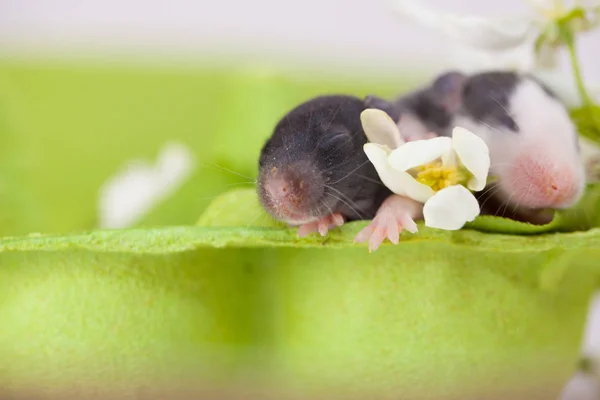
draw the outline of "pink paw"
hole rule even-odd
[[[315,232],[318,232],[321,236],[325,236],[329,230],[343,225],[345,221],[343,216],[337,212],[318,221],[312,222],[305,224],[301,225],[298,230],[298,236],[303,237]]]
[[[411,200],[397,195],[392,195],[382,204],[375,217],[370,224],[358,233],[354,241],[359,244],[369,239],[369,252],[376,251],[386,238],[393,244],[399,243],[400,234],[403,229],[415,234],[418,230],[414,218],[420,218],[422,211],[422,205]]]

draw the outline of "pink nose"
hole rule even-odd
[[[577,176],[569,169],[561,169],[555,168],[555,165],[545,165],[531,161],[520,165],[513,170],[513,187],[512,200],[517,201],[524,206],[534,208],[564,208],[570,206],[578,200],[579,193]]]
[[[306,208],[307,197],[305,183],[303,177],[298,173],[297,169],[279,168],[274,168],[264,181],[264,189],[275,212],[283,216],[294,216],[298,217],[300,211]]]
[[[265,188],[267,192],[272,199],[276,201],[281,201],[290,195],[291,190],[289,181],[281,177],[273,177],[265,183]]]

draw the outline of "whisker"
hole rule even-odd
[[[348,206],[352,211],[358,215],[360,219],[364,219],[364,218],[360,212],[359,212],[347,202],[341,198],[338,197],[329,192],[326,194],[338,200]]]
[[[498,187],[501,183],[499,182],[497,183],[493,183],[495,184],[490,185],[490,187],[484,191],[481,195],[482,196],[486,195],[488,192]]]
[[[508,200],[505,201],[503,205],[502,205],[497,209],[496,213],[498,213],[503,206],[505,207],[504,212],[503,210],[502,217],[506,213],[508,205],[509,205],[510,201],[514,195],[514,190],[510,195],[508,199]],[[511,182],[511,186],[518,182],[520,180],[526,177],[522,176],[519,176]]]
[[[323,170],[321,174],[327,174],[332,171],[337,170],[343,169],[349,166],[354,166],[354,160],[349,159],[342,163],[335,164],[328,168]],[[355,168],[352,172],[363,167],[366,163],[366,162],[361,165]]]
[[[341,196],[351,203],[353,203],[357,208],[357,206],[354,202],[350,197],[339,190],[331,186],[326,184],[325,187],[336,192]],[[359,188],[357,188],[355,192],[355,193],[361,189]]]
[[[361,213],[357,211],[355,207],[358,207],[354,202],[343,193],[336,189],[328,185],[325,185],[325,187],[338,193],[342,198],[338,198],[337,196],[334,196],[330,193],[326,193],[328,194],[342,202],[352,209],[352,211],[356,213],[359,217],[363,218]],[[342,199],[346,197],[346,200]],[[351,203],[353,204],[348,204]]]
[[[499,133],[502,133],[499,129],[494,127],[491,125],[480,119],[477,119],[477,123],[478,122],[486,126],[490,129]]]
[[[268,216],[265,212],[259,211],[256,213],[259,214],[246,224],[245,225],[246,229],[250,227],[261,218],[264,218]]]
[[[361,168],[369,162],[369,160],[367,160],[351,171],[343,177],[337,181],[330,184],[336,184],[340,182],[345,179],[351,175],[356,171]]]
[[[504,210],[502,212],[502,217],[504,217],[506,213],[508,206],[509,205],[511,200],[514,195],[515,192],[513,191],[509,197],[504,203],[504,205],[502,205],[498,208],[497,213],[503,206],[504,208]]]
[[[320,204],[326,208],[329,212],[329,215],[335,214],[334,213],[332,209],[325,201],[321,199],[320,202]]]
[[[367,181],[377,184],[381,186],[385,186],[382,182],[375,179],[370,178],[363,175],[358,175],[358,174],[354,176],[356,176],[361,178]]]
[[[509,116],[514,119],[513,115],[508,111],[505,106],[501,104],[501,102],[490,93],[489,94],[490,98],[496,102],[507,114]]]
[[[524,197],[528,196],[533,186],[534,185],[530,184],[528,190],[525,194],[521,196],[519,200],[515,206],[514,210],[513,208],[513,213],[515,213],[523,198]]]
[[[256,179],[251,177],[246,176],[238,172],[229,169],[219,165],[210,163],[208,162],[204,162],[202,163],[207,165],[205,166],[209,166],[217,169],[221,169],[223,171],[231,173],[241,177],[247,179],[252,182],[256,182]]]
[[[233,183],[226,185],[229,187],[237,186],[242,185],[254,185],[258,182],[236,182],[238,183]]]
[[[496,193],[497,192],[492,192],[494,193],[488,194],[490,195],[486,197],[483,202],[480,206],[480,209],[482,209],[484,208],[486,203],[493,198]],[[497,187],[497,185],[491,188],[487,191],[485,192],[487,193],[491,190],[496,189]]]

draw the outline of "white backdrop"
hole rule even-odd
[[[78,55],[168,55],[181,60],[208,55],[245,58],[267,64],[284,59],[296,65],[331,68],[331,64],[344,64],[352,68],[368,67],[383,70],[397,70],[403,66],[420,65],[439,69],[452,55],[437,34],[400,17],[391,10],[389,0],[113,0],[1,0],[0,5],[0,54],[56,55],[67,52]],[[484,1],[480,0],[424,0],[433,5],[451,11],[475,13],[486,16],[506,16],[526,10],[523,0]],[[582,40],[584,71],[587,77],[600,81],[600,31]]]

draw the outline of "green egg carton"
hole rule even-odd
[[[574,209],[557,214],[549,225],[537,226],[482,216],[459,232],[437,231],[420,225],[418,234],[403,234],[400,245],[385,244],[373,254],[352,240],[366,222],[351,222],[325,236],[298,238],[295,231],[272,221],[260,208],[253,188],[231,188],[240,178],[207,165],[218,165],[249,177],[256,176],[256,158],[275,121],[292,105],[323,92],[377,93],[385,97],[401,90],[385,82],[355,84],[235,71],[174,72],[162,70],[5,63],[0,66],[0,127],[4,142],[1,150],[0,245],[0,392],[72,393],[75,389],[80,397],[104,390],[132,399],[141,389],[176,388],[238,387],[298,398],[419,399],[556,398],[577,365],[589,299],[598,286],[600,274],[600,186],[590,185],[582,202]],[[179,192],[159,205],[138,226],[120,230],[96,230],[98,188],[128,158],[153,155],[170,138],[185,142],[207,168],[200,168]]]

